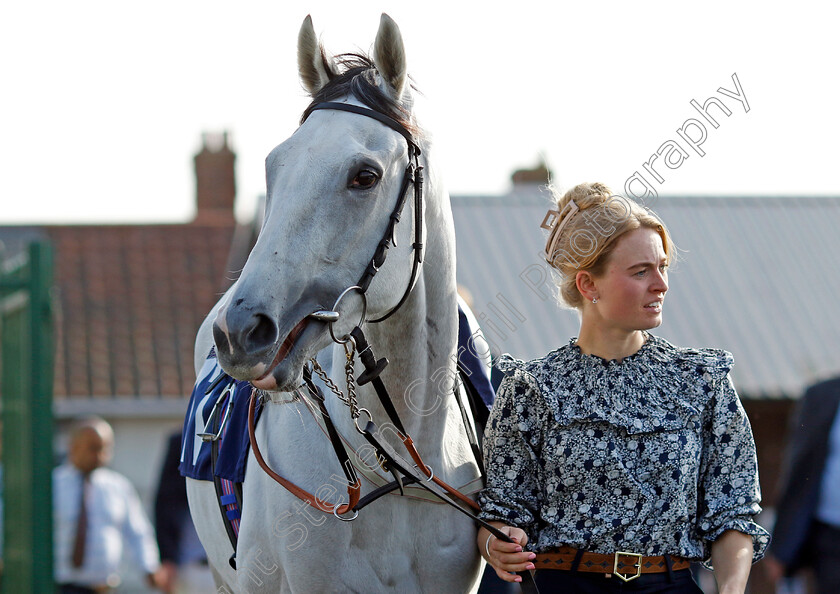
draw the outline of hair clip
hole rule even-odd
[[[547,262],[552,263],[551,256],[563,228],[568,222],[580,209],[571,198],[561,211],[550,209],[545,216],[543,221],[540,226],[550,231],[546,246]]]
[[[563,219],[559,222],[561,227],[566,223],[568,219],[572,217],[579,209],[574,200],[570,200],[563,208],[561,211],[549,209],[544,218],[540,226],[545,229],[549,230],[553,230],[556,225],[558,220]]]
[[[541,228],[549,230],[553,229],[557,221],[560,217],[560,212],[552,209],[549,209],[544,218],[540,226]]]

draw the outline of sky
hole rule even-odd
[[[583,181],[603,181],[619,192],[636,172],[657,195],[838,195],[836,140],[840,131],[836,20],[823,3],[723,2],[481,2],[255,1],[43,1],[7,3],[0,12],[0,98],[0,224],[60,223],[185,222],[194,215],[195,187],[192,158],[201,147],[201,134],[227,131],[237,158],[237,218],[249,220],[265,187],[264,160],[269,151],[292,133],[308,100],[298,79],[295,53],[298,29],[308,13],[328,52],[370,51],[382,11],[398,22],[405,42],[409,71],[421,93],[417,116],[430,135],[451,195],[497,195],[509,192],[511,171],[546,161],[560,190]],[[715,104],[707,107],[717,129],[690,103],[704,104],[714,96],[731,112],[727,117]],[[678,131],[696,140],[703,135],[707,138],[694,150]],[[638,178],[631,188],[640,193],[644,188]]]

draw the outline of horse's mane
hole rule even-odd
[[[409,111],[398,102],[381,90],[376,82],[376,69],[372,60],[364,54],[348,53],[335,56],[334,69],[327,69],[330,81],[313,96],[313,100],[301,116],[301,124],[309,117],[315,105],[352,95],[368,107],[390,117],[398,122],[413,135],[419,134],[419,128],[413,120]]]

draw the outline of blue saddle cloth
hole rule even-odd
[[[225,374],[218,362],[215,351],[211,349],[194,386],[184,422],[179,470],[183,476],[201,480],[213,480],[210,442],[203,441],[199,434],[213,431],[208,425],[214,407],[220,398],[228,398],[219,405],[230,407],[218,455],[215,474],[220,478],[239,483],[243,482],[250,443],[247,418],[248,408],[252,387],[249,382],[234,380]],[[487,358],[478,346],[480,331],[474,316],[465,314],[464,308],[459,303],[459,335],[458,362],[467,370],[464,379],[470,382],[480,397],[477,405],[486,407],[486,411],[477,411],[475,416],[485,418],[494,401],[495,393],[490,381]],[[258,402],[255,416],[257,421],[262,408]]]
[[[211,349],[193,389],[184,423],[179,471],[183,476],[203,480],[213,480],[211,457],[211,443],[203,441],[199,434],[212,432],[212,427],[208,426],[213,408],[222,397],[227,400],[220,402],[220,419],[226,412],[223,407],[229,408],[217,459],[215,474],[221,478],[240,483],[244,481],[245,469],[250,442],[248,432],[248,408],[252,387],[249,382],[234,380],[225,374],[218,362],[215,350]],[[255,414],[257,420],[262,409],[258,402]]]

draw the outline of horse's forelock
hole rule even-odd
[[[397,101],[381,90],[376,81],[376,70],[373,62],[367,55],[352,53],[335,56],[334,69],[338,72],[314,95],[312,101],[301,117],[301,124],[307,119],[317,104],[336,100],[342,97],[352,95],[368,107],[390,117],[398,122],[413,135],[417,135],[421,132],[412,119],[410,112]]]

